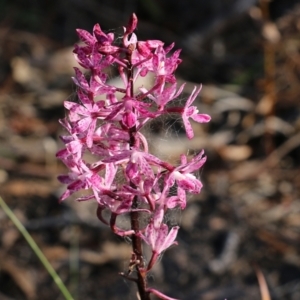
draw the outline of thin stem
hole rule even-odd
[[[147,287],[146,277],[147,273],[147,270],[145,269],[143,256],[142,245],[142,239],[134,233],[132,236],[132,247],[134,254],[135,252],[137,262],[136,269],[138,278],[137,279],[137,284],[141,300],[150,300],[150,293],[146,291]],[[139,230],[139,212],[131,212],[131,228],[136,232],[140,231]],[[135,197],[134,201],[133,206],[137,206],[137,197]]]
[[[135,211],[138,207],[138,198],[139,197],[135,196],[132,205],[132,210],[130,214],[131,220],[131,228],[135,233],[131,235],[132,241],[132,250],[135,255],[136,259],[136,264],[135,268],[137,273],[137,284],[140,297],[141,300],[150,300],[150,292],[147,291],[147,283],[146,279],[147,271],[144,264],[143,252],[142,245],[142,241],[141,237],[136,234],[140,231],[139,217],[140,215],[139,211]],[[133,67],[132,63],[131,56],[133,50],[133,46],[131,44],[128,48],[127,60],[128,58],[127,76],[128,80],[127,93],[128,96],[132,97],[134,96],[133,77]],[[130,149],[136,145],[136,136],[137,130],[136,126],[134,126],[128,130],[129,134],[129,139]],[[136,188],[135,184],[131,182],[131,188]]]
[[[0,205],[6,214],[11,220],[23,236],[34,252],[46,269],[51,276],[65,298],[67,300],[74,300],[67,288],[64,284],[61,279],[48,260],[42,252],[27,230],[25,228],[23,225],[12,211],[7,205],[0,195]]]

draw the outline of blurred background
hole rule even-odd
[[[119,33],[133,11],[139,18],[137,34],[140,40],[159,39],[168,44],[175,41],[176,49],[181,48],[183,61],[177,72],[178,82],[187,82],[185,91],[187,96],[196,84],[203,83],[203,89],[197,103],[199,110],[212,116],[212,121],[206,125],[193,124],[196,135],[192,142],[186,139],[181,123],[173,115],[147,128],[153,151],[166,156],[175,163],[180,153],[192,154],[204,148],[209,159],[199,175],[205,186],[200,195],[190,197],[187,209],[181,213],[175,209],[169,216],[169,225],[179,224],[181,228],[178,238],[179,245],[168,250],[149,278],[149,283],[172,297],[184,300],[221,300],[228,299],[300,300],[300,74],[300,0],[210,0],[164,0],[84,0],[25,0],[0,0],[0,194],[29,231],[69,288],[76,299],[136,299],[134,284],[125,281],[116,273],[126,270],[130,253],[130,244],[113,234],[96,219],[94,203],[77,203],[70,199],[58,205],[58,198],[65,189],[55,178],[66,171],[54,156],[61,147],[58,137],[63,132],[57,120],[65,115],[62,102],[66,99],[75,100],[76,89],[70,78],[76,65],[72,55],[72,47],[78,41],[74,29],[79,28],[91,31],[95,23],[99,23],[104,31]],[[20,234],[0,208],[0,300],[63,299],[53,282]]]

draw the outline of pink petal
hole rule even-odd
[[[211,117],[209,115],[205,114],[195,114],[197,115],[192,115],[191,118],[195,121],[199,123],[206,123],[210,121],[211,119]]]
[[[89,90],[89,85],[83,74],[79,69],[75,67],[74,69],[75,71],[76,77],[72,77],[73,80],[75,84],[79,86],[80,87],[81,87],[85,90]]]
[[[117,163],[115,164],[123,163],[129,160],[131,153],[131,151],[127,150],[126,150],[121,153],[108,158],[102,160],[103,163]]]
[[[171,209],[175,208],[178,204],[179,202],[179,200],[178,196],[173,196],[168,198],[167,197],[167,202],[166,204],[167,208]]]
[[[152,288],[148,288],[147,291],[148,292],[149,292],[155,295],[160,299],[165,300],[178,300],[180,299],[172,298],[164,294],[157,290]]]
[[[60,182],[65,184],[69,184],[74,181],[67,175],[59,175],[57,178]]]
[[[163,252],[165,250],[171,246],[173,244],[178,244],[175,241],[179,228],[179,226],[176,226],[172,228],[169,233],[164,239],[164,241],[161,245],[159,249],[159,253]]]
[[[82,202],[83,201],[92,200],[90,199],[95,199],[95,197],[92,193],[92,195],[83,196],[76,199],[76,201]]]
[[[189,122],[188,118],[183,117],[183,121],[185,128],[187,137],[190,139],[192,139],[194,137],[194,133],[190,122]]]
[[[84,50],[80,47],[79,47],[73,51],[76,55],[75,54],[75,58],[81,66],[87,69],[91,68],[92,67],[91,64],[90,59],[88,59],[87,55]]]
[[[135,125],[137,120],[137,116],[134,112],[130,111],[131,112],[127,112],[123,114],[122,122],[127,128],[131,128]]]
[[[80,141],[76,140],[71,142],[66,145],[66,149],[72,154],[74,155],[74,159],[75,157],[78,161],[81,158],[83,145],[82,144]]]
[[[155,246],[153,250],[157,251],[159,253],[163,252],[168,247],[164,247],[164,246],[166,242],[166,238],[168,234],[168,226],[166,224],[162,224],[160,228],[158,229],[157,230],[157,237],[155,242]]]
[[[68,155],[69,157],[69,151],[68,153],[67,149],[63,149],[59,150],[56,154],[56,157],[60,159],[63,159],[67,157]]]
[[[106,164],[105,183],[105,185],[109,187],[111,186],[113,182],[117,171],[117,167],[112,163],[107,163],[109,164]]]
[[[66,190],[61,196],[59,199],[60,202],[64,200],[70,196],[71,194],[70,190]]]
[[[69,110],[73,108],[78,106],[78,104],[74,102],[66,101],[64,101],[64,107]]]
[[[191,94],[187,100],[186,103],[185,107],[187,107],[188,108],[194,101],[196,97],[197,97],[201,90],[202,86],[201,86],[197,89],[195,86]]]
[[[77,94],[82,104],[84,104],[86,107],[93,104],[95,102],[87,96],[81,89],[78,89]]]
[[[161,226],[163,219],[164,215],[164,211],[162,207],[156,211],[153,217],[153,224],[155,228],[159,229]]]
[[[93,46],[96,41],[96,40],[90,33],[85,30],[81,29],[76,29],[76,31],[80,39],[88,45],[91,46]]]
[[[185,209],[186,205],[186,192],[180,187],[178,187],[177,192],[177,194],[180,200],[180,207],[182,210]]]
[[[142,41],[138,41],[140,42],[137,42],[137,49],[140,54],[145,57],[146,57],[151,54],[151,49],[147,43]]]
[[[121,49],[118,47],[109,45],[105,45],[98,48],[98,49],[101,54],[110,55],[112,55],[118,52]]]
[[[96,126],[97,120],[95,119],[93,120],[92,120],[88,129],[87,135],[86,138],[86,143],[88,148],[91,148],[93,144],[93,138]]]
[[[174,48],[175,44],[174,42],[168,46],[164,48],[166,55],[168,53]]]
[[[77,122],[74,128],[74,129],[76,133],[80,133],[84,132],[88,129],[91,122],[91,118],[82,118],[81,120]]]
[[[157,237],[157,232],[155,228],[154,227],[153,223],[151,223],[146,227],[144,239],[146,243],[150,245],[153,250],[154,250]]]
[[[159,46],[163,46],[164,44],[162,41],[158,40],[147,40],[146,42],[149,47],[153,49],[155,49],[159,47]]]

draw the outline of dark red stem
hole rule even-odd
[[[131,238],[132,238],[132,249],[136,256],[136,267],[135,267],[137,274],[137,281],[136,281],[138,288],[141,300],[150,300],[150,294],[147,290],[147,284],[146,279],[147,271],[145,268],[143,256],[142,245],[142,241],[140,237],[135,234],[133,234]],[[131,212],[131,228],[136,232],[140,231],[139,230],[139,212]],[[138,206],[137,199],[136,200],[136,196],[133,203],[133,208]]]
[[[146,280],[147,270],[144,263],[142,244],[142,238],[138,234],[140,230],[140,225],[139,221],[140,217],[140,213],[137,211],[133,211],[130,213],[131,221],[131,228],[136,233],[131,236],[132,242],[132,249],[136,259],[135,264],[135,269],[137,273],[137,278],[136,282],[137,284],[140,297],[141,300],[150,300],[150,294],[147,290],[147,282]],[[134,96],[133,81],[133,68],[131,60],[131,54],[133,50],[131,44],[128,48],[127,58],[128,62],[127,74],[128,78],[128,84],[127,95],[129,94],[130,98]],[[136,143],[136,134],[137,130],[135,126],[129,129],[129,138],[130,148],[134,147]],[[132,210],[138,209],[138,197],[135,195],[132,206]],[[131,182],[132,189],[137,187]]]

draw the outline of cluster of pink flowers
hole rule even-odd
[[[171,53],[174,44],[165,47],[163,42],[156,40],[139,41],[133,32],[137,25],[137,19],[134,13],[123,33],[122,44],[117,44],[113,33],[105,34],[97,23],[93,29],[93,34],[81,29],[76,30],[83,44],[75,45],[74,54],[81,67],[88,70],[88,75],[84,74],[76,67],[74,81],[77,87],[78,103],[65,101],[64,106],[68,110],[67,117],[59,121],[69,133],[61,138],[66,147],[57,153],[57,157],[69,168],[69,174],[59,176],[59,180],[68,186],[66,192],[60,197],[62,201],[75,192],[86,189],[88,193],[77,199],[81,201],[95,199],[98,204],[97,214],[100,220],[110,226],[113,232],[121,236],[129,235],[138,237],[152,248],[152,256],[144,270],[150,270],[160,254],[174,243],[179,227],[168,228],[164,221],[165,212],[176,207],[186,208],[186,192],[198,194],[203,186],[193,173],[203,165],[206,159],[201,152],[188,162],[186,155],[181,156],[180,166],[175,166],[149,153],[147,140],[140,130],[148,122],[164,114],[177,113],[182,117],[187,136],[190,140],[194,135],[189,119],[201,123],[210,121],[210,116],[198,113],[196,106],[191,106],[201,89],[196,87],[182,108],[168,104],[182,93],[184,85],[177,88],[174,72],[181,61],[179,57],[180,49]],[[147,227],[143,228],[135,226],[126,229],[117,227],[116,222],[119,215],[135,213],[143,212],[149,215]],[[108,77],[105,71],[112,66],[116,67],[124,85],[123,89],[107,84]],[[139,87],[138,92],[134,93],[134,85],[139,76],[144,77],[149,73],[153,73],[155,81],[151,89]],[[105,209],[111,211],[110,220],[106,220],[102,213]],[[121,99],[117,99],[116,92],[123,95]]]

